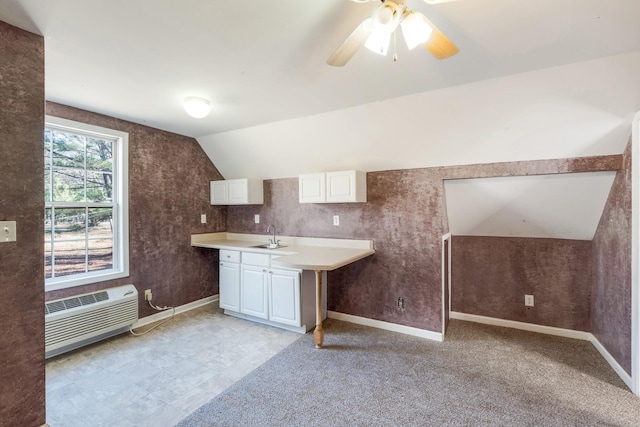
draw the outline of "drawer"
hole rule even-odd
[[[240,251],[224,250],[221,249],[219,255],[220,261],[224,261],[238,263],[240,262]]]
[[[242,263],[245,264],[266,267],[270,267],[270,255],[266,254],[255,253],[247,252],[243,252],[242,259]]]

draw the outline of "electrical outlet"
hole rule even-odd
[[[207,219],[206,214],[201,214],[201,223],[203,223],[203,224],[207,222]]]
[[[525,306],[528,307],[533,307],[534,305],[534,296],[532,295],[525,295]]]
[[[400,297],[399,297],[397,301],[397,304],[398,308],[403,309],[405,308],[405,303],[404,298]]]
[[[333,225],[335,226],[339,226],[339,217],[338,215],[334,215],[333,218]]]
[[[150,289],[148,289],[144,291],[144,295],[145,301],[151,301],[152,299],[152,293]]]
[[[255,224],[259,224],[260,222],[260,216],[259,214],[255,214],[254,216],[254,220]]]

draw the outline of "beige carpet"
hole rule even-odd
[[[320,350],[315,349],[311,334],[305,335],[179,423],[180,427],[201,426],[543,426],[640,426],[640,399],[632,394],[591,344],[587,342],[459,321],[451,321],[446,342],[441,343],[329,319],[326,323],[326,347]]]

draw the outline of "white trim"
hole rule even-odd
[[[619,376],[631,390],[633,393],[633,379],[597,339],[596,337],[591,334],[591,342],[599,352],[602,356],[609,364]]]
[[[175,308],[175,314],[178,314],[204,306],[211,304],[219,300],[219,294],[211,296],[185,304]],[[168,318],[172,316],[173,310],[165,310],[138,320],[138,321],[131,326],[132,329],[136,329],[159,321]]]
[[[446,310],[445,303],[449,303],[448,304],[449,313],[451,310],[451,233],[447,233],[442,236],[441,262],[442,292],[442,336],[445,337],[446,314]],[[448,254],[447,258],[448,262],[446,266],[444,262],[445,260],[445,253],[444,249],[445,245],[445,241],[448,241],[447,250]],[[445,287],[448,286],[448,299],[449,300],[445,301]],[[448,269],[448,274],[445,275],[445,269]],[[448,278],[448,283],[445,283],[445,277]]]
[[[614,370],[625,383],[631,391],[637,394],[634,390],[634,380],[597,339],[592,333],[526,323],[463,313],[457,312],[450,312],[450,318],[466,321],[516,329],[568,338],[590,341],[606,361]]]
[[[371,327],[419,337],[437,341],[443,341],[443,337],[442,333],[435,332],[408,326],[377,320],[341,313],[328,310],[327,313],[328,318],[339,320],[347,322]]]
[[[635,114],[632,124],[632,182],[631,187],[632,197],[632,227],[631,234],[632,238],[631,259],[631,323],[631,376],[629,386],[633,393],[640,396],[640,292],[639,275],[640,253],[640,202],[639,198],[640,186],[640,112]]]
[[[113,238],[113,269],[75,274],[45,280],[45,292],[127,277],[129,277],[129,230],[128,191],[128,145],[129,133],[52,116],[45,115],[45,127],[50,127],[77,133],[91,135],[115,140],[113,169],[112,173],[115,179],[117,199],[114,204],[113,220],[116,225]]]
[[[588,332],[578,331],[560,328],[514,321],[495,318],[458,312],[450,312],[450,318],[466,321],[516,329],[563,337],[588,341],[592,341],[592,334]]]

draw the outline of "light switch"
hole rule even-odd
[[[340,222],[339,224],[339,217],[338,215],[334,215],[333,218],[333,225],[335,226],[339,226]]]
[[[260,216],[259,214],[255,214],[254,216],[254,220],[255,224],[259,224],[260,222]]]
[[[7,242],[13,242],[17,240],[16,231],[16,221],[0,221],[0,243]]]
[[[207,222],[207,219],[206,214],[201,214],[201,223],[203,223],[203,224]]]

